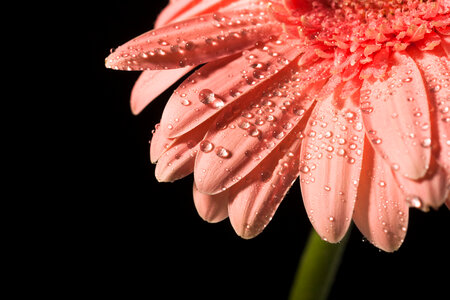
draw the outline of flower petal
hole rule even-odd
[[[252,103],[238,103],[233,114],[233,108],[224,111],[216,118],[217,126],[208,132],[205,139],[216,147],[214,151],[200,152],[196,161],[194,176],[197,186],[201,192],[213,194],[230,187],[246,176],[251,171],[281,143],[288,137],[299,124],[305,114],[313,103],[314,90],[316,86],[312,83],[319,78],[309,80],[302,80],[313,73],[314,68],[310,68],[309,72],[297,73],[290,70],[283,70],[278,73],[279,77],[274,82],[272,87],[268,87],[263,95],[254,93],[251,97]],[[295,60],[293,65],[295,69]]]
[[[450,36],[441,36],[441,45],[443,48],[448,58],[449,56],[450,58]]]
[[[437,47],[431,51],[420,51],[414,48],[410,48],[409,52],[412,57],[421,70],[426,83],[428,94],[433,115],[431,126],[432,126],[434,135],[432,137],[432,141],[439,141],[436,143],[432,142],[434,156],[438,159],[439,164],[450,174],[450,75],[450,63],[441,48]]]
[[[256,41],[268,39],[270,35],[282,33],[281,26],[263,13],[264,4],[259,9],[228,12],[224,14],[215,13],[201,16],[178,22],[147,32],[117,48],[106,60],[106,67],[124,70],[144,70],[148,69],[155,70],[178,68],[188,66],[193,66],[237,53],[253,46]]]
[[[187,1],[178,1],[173,5],[169,5],[161,12],[156,21],[155,27],[160,27],[165,25],[171,23],[196,16],[202,15],[214,12],[226,7],[236,2],[241,2],[245,3],[248,8],[250,0],[199,0],[189,0]],[[178,3],[183,2],[185,3]]]
[[[409,213],[407,204],[404,196],[396,183],[390,167],[372,148],[368,141],[364,150],[363,164],[361,174],[365,174],[361,178],[359,183],[358,192],[353,219],[356,225],[363,235],[373,244],[384,251],[391,252],[396,250],[401,246],[407,231]]]
[[[176,139],[173,142],[169,147],[159,158],[155,170],[155,175],[158,181],[163,182],[172,182],[188,175],[193,172],[195,159],[200,147],[199,143],[205,135],[209,123],[206,123],[195,130]]]
[[[166,70],[150,70],[142,72],[142,73],[136,82],[131,93],[130,103],[132,112],[136,115],[140,113],[146,106],[183,76],[193,69],[192,67],[185,67],[185,68]]]
[[[356,198],[357,186],[360,174],[364,136],[364,130],[360,113],[357,106],[351,98],[345,100],[345,105],[334,102],[335,96],[333,92],[315,107],[304,133],[305,137],[301,148],[300,165],[300,182],[303,199],[306,211],[314,228],[323,239],[333,243],[340,241],[345,234],[351,221],[354,203]]]
[[[216,195],[207,195],[199,192],[194,183],[193,188],[193,195],[194,203],[198,213],[202,219],[208,222],[212,223],[216,223],[221,221],[228,217],[228,207],[229,197],[227,191]]]
[[[422,77],[419,70],[413,60],[404,53],[394,52],[391,56],[390,62],[393,64],[388,72],[388,80],[375,80],[369,79],[364,80],[361,92],[361,110],[363,114],[364,124],[370,140],[375,150],[392,165],[398,166],[400,174],[412,179],[418,179],[425,175],[429,166],[431,154],[430,148],[431,134],[429,126],[430,122],[430,117],[427,99],[427,95]]]
[[[152,163],[156,163],[161,156],[175,141],[175,139],[171,139],[166,136],[162,131],[159,123],[155,127],[150,144],[150,159]]]
[[[246,239],[253,238],[261,232],[271,220],[274,214],[285,195],[296,179],[299,173],[299,155],[301,140],[294,134],[276,149],[247,176],[238,184],[233,186],[230,191],[229,214],[230,220],[233,227],[238,235]]]
[[[444,203],[449,194],[450,188],[450,179],[444,169],[432,161],[431,167],[425,177],[418,180],[411,180],[401,176],[396,176],[400,188],[404,194],[409,205],[427,212],[430,206],[437,210]]]
[[[268,43],[263,46],[245,53],[238,57],[234,56],[206,64],[183,82],[169,100],[163,113],[161,124],[163,128],[170,137],[178,136],[194,128],[220,111],[220,109],[225,108],[236,100],[242,101],[243,97],[248,98],[254,89],[264,90],[267,86],[267,80],[274,76],[299,54],[299,50],[287,39],[282,44]]]
[[[170,1],[169,5],[166,6],[159,14],[155,22],[155,29],[166,25],[174,21],[179,20],[178,16],[182,14],[187,12],[194,7],[198,0],[180,0],[176,1]],[[195,16],[192,13],[189,17]]]

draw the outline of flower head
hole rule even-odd
[[[161,181],[174,181],[194,172],[193,192],[195,205],[201,217],[210,222],[217,222],[229,217],[236,232],[244,238],[254,237],[264,229],[292,184],[299,177],[304,204],[312,225],[323,239],[333,242],[341,241],[353,219],[360,231],[376,246],[389,252],[399,248],[406,234],[409,206],[425,210],[439,207],[446,201],[449,206],[450,172],[450,2],[446,0],[427,1],[411,0],[270,0],[172,0],[159,16],[154,29],[117,48],[106,60],[106,66],[115,69],[144,71],[133,89],[131,100],[133,112],[138,113],[164,90],[188,72],[193,72],[175,91],[166,106],[160,124],[156,126],[151,145],[151,160],[156,164],[156,178]]]

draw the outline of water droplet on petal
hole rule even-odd
[[[200,143],[200,149],[201,151],[206,153],[210,152],[214,149],[214,145],[210,142],[206,140],[205,140]]]
[[[412,207],[420,209],[423,205],[422,200],[417,196],[411,195],[406,198],[406,202]]]
[[[230,158],[231,156],[231,152],[228,150],[222,147],[219,147],[217,150],[216,154],[221,158]]]

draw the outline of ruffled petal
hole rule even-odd
[[[368,79],[364,80],[361,92],[361,110],[363,114],[364,123],[369,139],[375,150],[397,170],[402,175],[412,179],[418,179],[425,175],[429,166],[431,154],[431,144],[430,117],[427,99],[427,94],[421,74],[413,60],[405,53],[394,52],[391,56],[390,61],[392,63],[387,80],[374,80]]]
[[[301,77],[312,74],[308,72],[297,73],[287,69],[278,73],[278,80],[274,82],[274,87],[267,88],[263,95],[254,93],[251,97],[251,102],[237,106],[233,114],[233,108],[223,111],[216,119],[217,126],[206,134],[205,140],[216,146],[213,151],[200,152],[196,161],[194,176],[198,189],[205,193],[214,194],[225,188],[228,188],[242,179],[273,151],[276,146],[284,141],[302,119],[313,102],[314,88],[313,80],[307,81]]]
[[[193,188],[193,195],[194,203],[198,213],[202,219],[208,222],[212,223],[216,223],[221,221],[228,217],[228,205],[229,199],[228,192],[224,192],[216,195],[207,195],[199,192],[194,183]]]
[[[277,74],[279,70],[285,68],[287,64],[297,56],[300,52],[292,42],[292,40],[285,40],[281,45],[271,42],[245,53],[241,56],[234,56],[206,64],[183,82],[169,100],[163,113],[161,124],[167,135],[173,137],[181,135],[197,126],[237,100],[241,101],[246,98],[257,89],[261,91],[266,88],[270,78]]]
[[[359,184],[353,219],[356,225],[361,232],[372,244],[381,249],[388,252],[392,252],[398,249],[402,244],[406,234],[408,223],[409,212],[407,203],[404,196],[396,183],[390,166],[372,149],[371,145],[367,142],[364,151],[363,165],[361,173],[365,175],[361,177]]]
[[[421,70],[427,86],[428,96],[432,110],[433,116],[431,125],[433,129],[432,143],[433,153],[442,167],[450,174],[450,75],[450,63],[444,52],[441,48],[437,47],[431,51],[420,51],[414,48],[410,48],[409,52]]]
[[[150,70],[142,72],[142,73],[136,82],[131,93],[130,103],[132,112],[136,115],[140,113],[146,106],[183,76],[193,69],[192,67],[187,67],[185,68],[166,70]]]
[[[425,176],[419,180],[411,180],[401,176],[396,176],[400,188],[403,192],[408,203],[412,207],[420,209],[424,211],[428,211],[430,207],[437,209],[444,203],[450,192],[450,179],[444,169],[435,163],[432,163],[430,168]]]
[[[264,13],[265,6],[261,3],[259,10],[256,8],[250,11],[246,10],[229,12],[222,14],[217,13],[205,15],[174,23],[148,32],[132,40],[117,48],[106,60],[106,67],[123,70],[156,70],[178,68],[189,66],[193,66],[234,54],[254,46],[255,41],[266,40],[272,35],[282,32],[280,25]]]
[[[346,99],[345,104],[334,102],[335,94],[333,93],[321,102],[318,102],[312,114],[304,133],[305,137],[301,149],[300,160],[300,182],[303,199],[306,211],[314,228],[323,239],[333,243],[339,242],[345,234],[350,224],[353,210],[360,173],[364,139],[364,133],[361,116],[357,106],[351,99]]]
[[[271,220],[274,214],[285,195],[296,179],[299,173],[299,155],[301,140],[294,134],[276,149],[247,176],[241,181],[230,189],[230,198],[233,200],[229,202],[229,215],[231,223],[237,234],[242,237],[247,239],[252,238],[259,234]]]

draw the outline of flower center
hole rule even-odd
[[[351,52],[362,50],[367,57],[384,47],[390,47],[395,51],[402,51],[411,44],[424,40],[424,47],[435,47],[439,42],[435,31],[448,31],[448,26],[450,22],[450,5],[448,1],[434,0],[319,0],[282,0],[272,0],[270,3],[273,16],[289,27],[295,27],[299,34],[299,38],[303,39],[306,44],[313,44],[320,45],[325,52],[329,47],[347,49]]]

